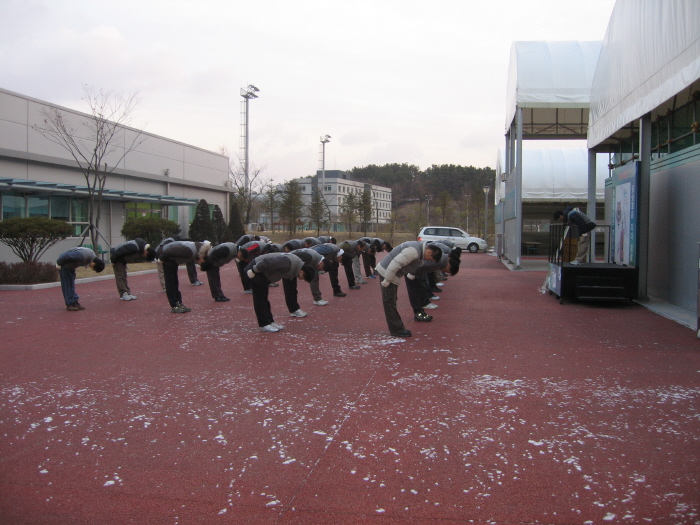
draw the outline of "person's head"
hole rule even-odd
[[[334,237],[330,237],[329,242],[332,244],[337,244],[337,239]]]
[[[312,241],[309,239],[305,239],[303,242],[304,247],[306,248],[310,248],[314,245]]]
[[[298,276],[299,279],[308,282],[312,281],[316,274],[316,270],[310,265],[304,264],[301,269]]]
[[[99,273],[103,271],[105,267],[105,263],[99,258],[97,257],[96,256],[90,264],[90,267],[97,273]]]
[[[555,210],[553,214],[553,220],[557,222],[561,221],[562,223],[564,220],[564,215],[563,211],[559,210]]]
[[[387,241],[385,241],[382,245],[381,249],[382,249],[387,252],[391,252],[393,248],[391,244]]]
[[[356,246],[356,250],[355,248],[356,253],[360,253],[364,251],[365,250],[367,246],[365,242],[361,240],[358,240]]]
[[[432,245],[428,245],[425,249],[425,259],[436,261],[440,261],[442,254],[442,250],[438,246]]]
[[[455,259],[459,260],[461,257],[462,249],[459,247],[455,247],[450,251],[449,256],[450,259]]]
[[[457,274],[459,272],[460,264],[461,261],[458,259],[449,258],[448,261],[447,265],[447,269],[446,269],[449,274],[453,276]]]
[[[332,262],[325,258],[323,258],[321,262],[319,264],[317,268],[317,270],[321,271],[328,272],[330,271],[332,267]]]
[[[144,250],[143,255],[146,259],[146,260],[150,262],[157,258],[156,249],[147,244]]]
[[[212,247],[211,242],[206,240],[200,244],[197,256],[197,261],[200,265],[204,261],[204,257],[208,255]]]

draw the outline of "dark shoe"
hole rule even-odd
[[[405,329],[400,332],[396,334],[392,334],[392,336],[397,337],[411,337],[412,334],[410,330]]]
[[[351,286],[348,288],[352,290],[356,290],[360,289],[360,286],[356,285],[352,286]]]
[[[420,322],[429,322],[433,320],[433,317],[425,313],[418,313],[414,315],[414,320]]]
[[[202,286],[203,284],[203,283],[197,280],[197,281],[191,283],[192,286]]]
[[[343,292],[337,292],[333,294],[336,297],[345,297],[347,294]]]
[[[75,306],[77,306],[78,310],[85,310],[85,306],[84,308],[79,302],[74,303]]]
[[[177,305],[178,308],[183,309],[184,309],[185,312],[191,312],[191,309],[187,307],[181,303]]]
[[[178,305],[174,307],[171,307],[171,313],[187,313],[188,310],[187,310],[183,307],[180,305]]]
[[[79,311],[80,309],[77,305],[77,303],[75,303],[68,305],[66,308],[67,311]]]
[[[216,303],[217,302],[225,302],[230,301],[230,299],[224,296],[222,296],[215,298]]]

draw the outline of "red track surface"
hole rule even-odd
[[[539,293],[543,272],[510,272],[489,255],[463,254],[462,274],[447,281],[433,323],[413,323],[404,288],[400,289],[400,310],[414,337],[403,341],[390,338],[383,318],[378,279],[343,298],[333,298],[325,275],[321,287],[330,305],[316,308],[306,285],[300,282],[300,302],[308,318],[289,319],[280,288],[270,290],[274,314],[286,329],[276,334],[258,333],[250,295],[243,295],[234,266],[225,267],[221,275],[230,303],[213,303],[207,287],[181,286],[190,314],[171,314],[155,275],[131,276],[130,285],[138,301],[119,301],[113,281],[77,284],[84,312],[66,312],[59,288],[20,292],[0,292],[2,320],[0,367],[0,524],[248,523],[253,524],[653,523],[698,523],[700,519],[700,344],[692,331],[637,306],[560,305],[554,298]]]

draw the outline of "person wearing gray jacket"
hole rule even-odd
[[[270,283],[276,282],[282,279],[290,279],[295,278],[310,281],[314,278],[315,270],[310,266],[305,264],[298,256],[288,253],[271,253],[258,256],[250,262],[246,269],[246,273],[251,282],[254,309],[260,330],[264,332],[277,332],[284,326],[275,323],[268,296]],[[285,292],[285,299],[289,309],[292,298],[287,298]],[[290,315],[296,317],[293,311]]]
[[[135,300],[136,296],[132,295],[128,284],[127,275],[127,263],[134,263],[143,258],[150,262],[156,258],[156,250],[140,238],[135,239],[122,243],[110,249],[110,259],[115,277],[115,281],[120,299],[127,301]]]
[[[321,306],[327,305],[329,302],[323,299],[319,284],[320,271],[328,272],[333,264],[317,251],[311,248],[301,248],[303,249],[293,250],[291,253],[298,256],[306,264],[311,266],[317,270],[313,279],[309,283],[314,301],[314,305]],[[288,284],[286,280],[283,280],[283,286],[289,286],[294,288],[290,291],[296,295],[296,278]]]
[[[182,297],[179,288],[178,268],[180,264],[184,264],[188,262],[197,262],[201,264],[211,247],[211,243],[208,241],[201,242],[183,241],[177,241],[166,239],[157,247],[156,251],[157,255],[163,266],[164,277],[167,297],[171,308],[171,313],[186,313],[192,310],[182,304]]]
[[[101,259],[97,257],[93,250],[85,247],[75,247],[61,254],[58,258],[56,262],[60,269],[59,273],[60,277],[63,296],[68,311],[78,311],[86,309],[79,302],[79,295],[75,292],[76,269],[82,266],[91,268],[98,273],[104,269],[105,264]]]
[[[397,337],[408,337],[412,335],[410,330],[406,329],[397,308],[398,286],[403,276],[410,275],[414,276],[425,262],[440,261],[442,256],[442,250],[437,246],[417,241],[409,241],[399,245],[390,252],[376,267],[381,279],[382,301],[388,327],[391,335]]]

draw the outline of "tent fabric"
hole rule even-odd
[[[650,112],[690,86],[700,78],[700,0],[617,0],[608,25],[592,86],[588,140],[588,147],[593,148],[633,121]]]
[[[523,152],[522,191],[522,202],[575,201],[588,201],[588,151],[584,149],[530,149]],[[596,199],[600,201],[604,199],[605,180],[608,176],[608,154],[597,154],[596,159]],[[504,152],[500,149],[497,164],[497,181],[501,180],[501,168],[505,165]],[[505,197],[506,190],[504,182],[496,185],[496,202]]]
[[[598,41],[587,42],[581,41],[522,41],[512,43],[510,58],[507,89],[506,131],[510,128],[515,116],[516,108],[589,108],[591,87],[602,42]]]

